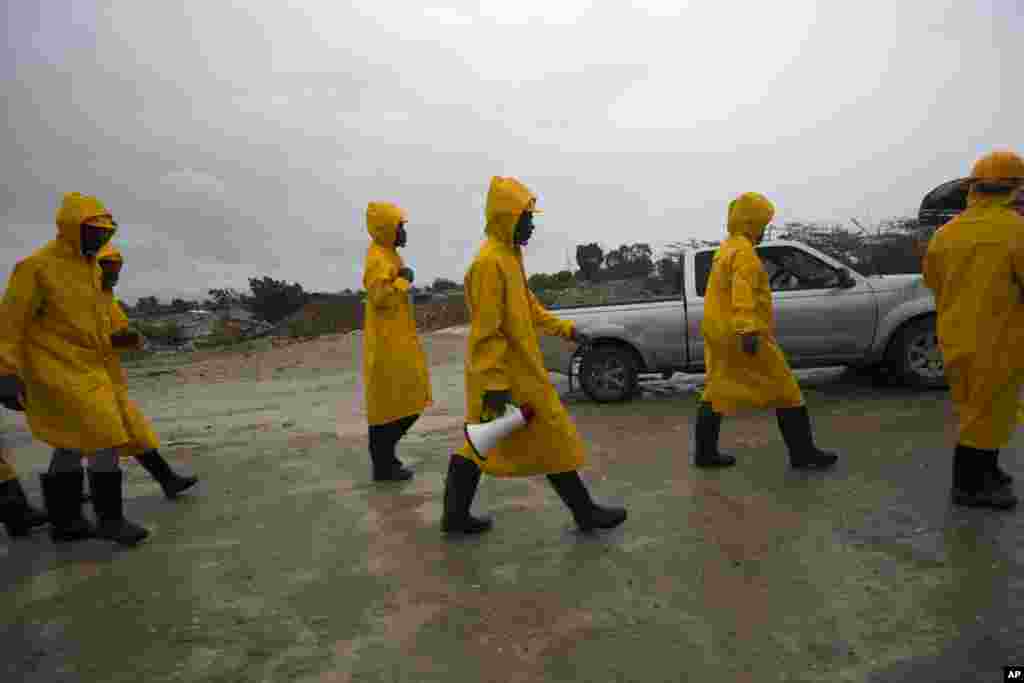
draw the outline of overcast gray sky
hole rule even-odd
[[[367,237],[363,213],[369,200],[394,201],[409,210],[410,245],[402,253],[423,285],[439,276],[460,280],[482,237],[484,195],[491,175],[516,175],[536,191],[545,213],[526,254],[529,272],[559,271],[578,243],[669,242],[688,238],[719,239],[728,200],[742,191],[761,191],[778,205],[777,220],[873,218],[914,214],[923,194],[944,180],[966,174],[977,156],[999,145],[1023,150],[1024,95],[1017,69],[1024,63],[1024,9],[1018,0],[822,1],[633,1],[536,0],[459,2],[394,0],[316,1],[8,0],[7,40],[0,72],[7,124],[0,140],[4,179],[0,192],[0,276],[55,234],[53,214],[63,191],[97,194],[113,209],[122,227],[118,240],[127,260],[119,294],[129,301],[148,294],[204,296],[213,287],[247,288],[247,276],[271,275],[319,292],[359,287]]]

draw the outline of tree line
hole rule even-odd
[[[934,229],[920,224],[914,218],[893,218],[868,226],[854,219],[849,224],[797,221],[769,227],[765,239],[783,239],[801,241],[831,256],[863,274],[920,273],[923,250]],[[588,284],[622,280],[644,280],[648,291],[671,294],[679,292],[680,256],[684,250],[716,246],[719,242],[689,239],[671,243],[657,255],[649,242],[625,243],[616,248],[606,248],[595,242],[578,245],[576,249],[576,271],[566,269],[553,273],[532,273],[527,283],[533,291],[557,291]],[[209,290],[209,297],[201,301],[176,298],[164,305],[154,296],[140,298],[134,307],[124,307],[137,314],[182,313],[197,309],[220,311],[238,305],[264,321],[276,323],[291,315],[322,293],[308,292],[297,282],[291,283],[265,276],[249,278],[249,293],[229,288]],[[414,285],[411,290],[414,295],[455,291],[463,286],[457,281],[440,277],[421,289]],[[331,296],[365,298],[365,291],[347,289]]]

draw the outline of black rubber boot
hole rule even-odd
[[[135,546],[150,534],[146,529],[124,518],[123,509],[123,471],[99,472],[89,471],[90,488],[92,492],[94,510],[98,521],[96,532],[97,537],[114,541],[122,545]]]
[[[998,451],[988,451],[957,445],[954,453],[953,470],[953,483],[951,493],[952,503],[968,507],[984,507],[996,509],[1011,509],[1019,503],[1018,499],[1008,485],[999,483],[993,472]]]
[[[51,521],[50,536],[55,543],[77,541],[95,537],[95,529],[82,513],[82,500],[85,475],[83,469],[70,472],[42,473],[40,477],[44,500]]]
[[[450,457],[448,473],[446,478],[443,503],[442,532],[447,533],[478,534],[490,530],[493,525],[491,518],[476,518],[470,512],[481,475],[480,469],[473,461],[453,453]]]
[[[818,449],[814,443],[809,414],[805,405],[800,407],[779,409],[776,411],[779,428],[788,449],[792,467],[799,469],[821,469],[833,466],[838,461],[838,455]]]
[[[15,478],[0,483],[0,518],[10,537],[22,537],[28,535],[31,529],[46,524],[49,520],[48,516],[42,511],[35,508],[30,504],[19,480]]]
[[[380,467],[376,466],[373,467],[373,479],[377,482],[398,482],[411,480],[414,475],[412,471],[400,463],[392,463]]]
[[[992,473],[995,480],[1000,486],[1010,486],[1014,481],[1014,477],[1000,467],[998,463],[999,451],[997,450],[992,460],[993,462]]]
[[[395,455],[397,444],[418,416],[412,416],[386,424],[369,426],[369,446],[373,480],[379,482],[394,482],[407,481],[413,478],[413,472],[402,464]]]
[[[626,520],[628,512],[624,508],[600,506],[593,501],[582,479],[577,471],[572,471],[547,475],[548,479],[561,499],[571,511],[576,522],[581,531],[587,532],[597,529],[610,529],[618,526]]]
[[[194,476],[182,476],[173,471],[169,464],[160,454],[157,450],[152,450],[135,457],[138,463],[160,484],[167,499],[174,499],[177,495],[199,482],[198,478]]]
[[[718,449],[718,443],[722,419],[722,415],[714,411],[710,403],[700,402],[698,406],[695,430],[695,449],[694,464],[699,467],[726,467],[735,465],[736,459],[732,456],[720,453]]]

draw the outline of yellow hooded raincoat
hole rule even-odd
[[[107,371],[113,384],[118,406],[124,419],[130,442],[117,451],[122,458],[132,458],[151,450],[159,449],[160,442],[150,423],[135,403],[128,397],[127,377],[120,361],[121,350],[111,349],[106,358]],[[129,323],[128,318],[114,296],[113,292],[105,291],[104,295],[108,298],[109,303],[106,323],[110,334],[128,329]],[[123,257],[117,248],[108,244],[98,254],[97,261],[115,261],[123,265]]]
[[[382,425],[419,413],[432,404],[432,394],[426,358],[419,339],[409,295],[410,281],[397,276],[404,264],[395,247],[398,224],[406,218],[401,208],[388,203],[372,202],[367,207],[367,227],[372,240],[367,253],[363,282],[367,295],[365,309],[363,344],[363,364],[365,399],[369,425]]]
[[[1018,392],[1024,380],[1024,226],[1024,220],[1012,207],[1012,194],[982,195],[972,191],[968,197],[968,208],[936,232],[929,245],[923,267],[925,281],[935,294],[938,314],[937,329],[946,374],[959,415],[959,444],[984,450],[998,450],[1007,444],[1018,422]]]
[[[775,338],[772,299],[766,271],[754,248],[774,214],[774,207],[768,199],[757,193],[745,193],[730,203],[728,217],[728,236],[715,254],[705,296],[705,315],[702,325],[707,382],[702,399],[710,403],[715,412],[730,415],[743,408],[785,408],[803,405],[802,393]],[[742,351],[740,335],[753,332],[759,334],[759,346],[755,356]]]
[[[56,217],[58,237],[15,266],[0,308],[0,373],[17,374],[26,385],[26,417],[34,437],[54,447],[80,450],[88,453],[125,444],[129,439],[105,361],[111,349],[106,318],[110,306],[101,289],[100,268],[95,260],[86,259],[81,252],[81,224],[86,221],[115,230],[109,213],[99,200],[76,193],[66,194]]]
[[[545,309],[528,289],[521,248],[513,243],[514,229],[520,215],[535,202],[535,197],[517,179],[495,177],[491,182],[486,205],[486,240],[465,276],[465,289],[471,322],[466,361],[467,423],[481,421],[483,393],[489,390],[508,390],[515,405],[531,404],[536,414],[531,422],[502,441],[481,460],[466,443],[459,453],[478,464],[483,471],[496,476],[524,476],[571,471],[580,468],[585,462],[584,445],[550,381],[539,347],[538,332],[570,339],[573,334],[573,323],[560,320]]]

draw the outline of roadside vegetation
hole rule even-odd
[[[718,242],[692,239],[655,248],[649,243],[627,243],[613,249],[594,242],[576,247],[576,266],[553,273],[533,273],[527,282],[542,304],[553,308],[613,303],[620,301],[679,297],[682,250],[716,246]],[[249,294],[230,289],[212,289],[204,302],[175,299],[165,307],[154,297],[141,298],[134,308],[125,307],[129,314],[179,313],[202,308],[216,315],[239,308],[276,327],[271,336],[303,340],[331,334],[345,334],[362,329],[366,294],[361,290],[347,290],[334,294],[307,292],[298,284],[265,277],[251,278]],[[770,227],[766,238],[802,241],[865,275],[920,272],[923,251],[934,229],[919,224],[915,218],[896,218],[870,224],[852,218],[848,223],[792,222]],[[437,278],[425,287],[412,286],[411,293],[418,329],[423,332],[468,324],[469,318],[460,279]],[[194,342],[196,350],[241,349],[244,342],[233,324],[222,320],[214,325],[213,333]],[[174,322],[134,321],[134,328],[160,346],[183,343],[181,327]],[[126,361],[146,359],[148,352],[125,354]]]

